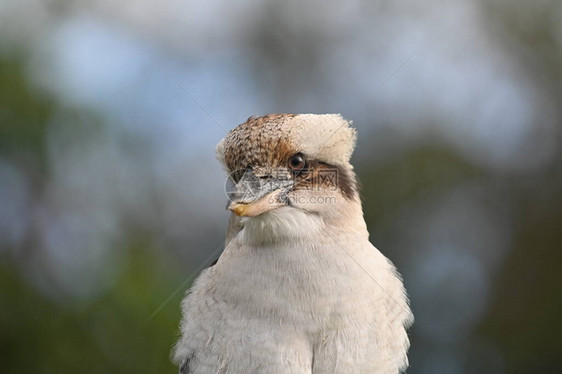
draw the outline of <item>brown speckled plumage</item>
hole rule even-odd
[[[251,117],[244,123],[229,132],[225,139],[224,146],[224,160],[230,171],[245,169],[250,166],[260,166],[277,167],[284,166],[288,157],[297,152],[296,146],[291,143],[290,134],[290,127],[286,121],[296,116],[293,114],[270,114],[265,116],[255,117]]]
[[[219,156],[236,182],[247,168],[262,168],[277,172],[281,169],[286,168],[289,157],[301,151],[307,160],[307,168],[297,175],[294,176],[296,181],[295,189],[307,189],[323,187],[340,189],[344,197],[349,198],[358,197],[355,176],[350,165],[343,162],[339,163],[330,163],[317,159],[317,152],[308,152],[299,145],[297,140],[306,126],[311,127],[315,125],[309,122],[304,124],[296,119],[299,115],[293,114],[270,114],[263,116],[252,116],[245,122],[229,132],[220,146]],[[320,174],[329,170],[335,174],[335,178],[322,179]],[[346,127],[336,129],[343,134],[350,129]],[[329,135],[331,139],[336,140],[336,136]],[[319,134],[323,127],[318,125]]]

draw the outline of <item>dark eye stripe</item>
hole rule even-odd
[[[331,186],[338,188],[347,199],[352,199],[358,196],[358,187],[355,175],[354,173],[343,166],[339,165],[328,164],[317,160],[309,160],[307,163],[307,167],[298,174],[296,189],[314,188],[319,185],[326,187]]]

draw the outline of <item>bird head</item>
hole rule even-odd
[[[350,160],[356,141],[356,132],[344,118],[335,114],[316,115],[312,114],[272,114],[260,117],[251,117],[244,123],[229,132],[217,147],[217,156],[228,173],[230,183],[228,208],[239,217],[260,217],[281,211],[302,213],[320,218],[326,222],[359,215],[362,221],[362,214],[356,180]]]

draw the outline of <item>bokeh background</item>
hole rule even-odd
[[[360,135],[353,161],[363,187],[364,210],[372,242],[397,264],[405,279],[417,321],[411,331],[410,373],[562,373],[562,251],[561,244],[562,214],[562,2],[544,0],[306,1],[157,1],[2,0],[0,9],[0,360],[3,373],[175,373],[169,354],[178,334],[179,303],[195,272],[210,263],[221,249],[227,218],[223,173],[214,155],[215,144],[231,129],[251,115],[279,112],[340,113],[353,121]]]

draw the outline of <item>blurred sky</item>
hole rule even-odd
[[[3,1],[0,5],[0,52],[4,60],[19,59],[31,95],[57,102],[47,122],[44,138],[46,173],[35,173],[10,152],[0,153],[0,250],[13,257],[23,279],[55,304],[93,303],[111,290],[130,255],[125,248],[133,235],[146,237],[159,250],[165,264],[184,279],[221,245],[226,222],[224,176],[213,150],[225,133],[250,116],[276,112],[341,113],[358,127],[359,140],[354,162],[364,186],[366,216],[374,244],[400,266],[417,315],[410,373],[467,373],[466,356],[484,361],[489,372],[502,373],[509,367],[498,343],[474,333],[493,303],[495,278],[514,247],[518,219],[503,189],[514,180],[535,195],[544,175],[560,174],[560,66],[562,43],[562,3],[554,1],[479,2],[464,0],[310,2],[211,1]],[[419,149],[446,153],[425,169],[422,156],[400,164]],[[543,30],[542,39],[529,43],[526,30]],[[31,235],[33,251],[21,258],[17,253],[28,246]],[[400,190],[412,187],[421,191],[413,196]]]

